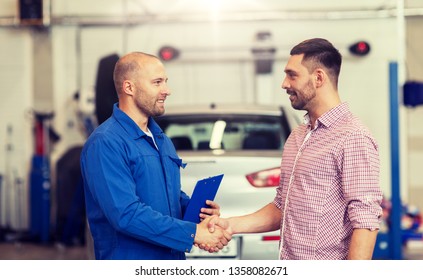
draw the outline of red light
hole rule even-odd
[[[262,241],[278,241],[280,240],[280,236],[263,236],[262,239]]]
[[[351,45],[349,49],[351,53],[355,55],[362,56],[367,55],[370,51],[370,44],[364,41],[360,41]]]
[[[162,58],[165,60],[171,60],[173,58],[174,54],[172,51],[165,49],[167,50],[163,50],[161,53]]]
[[[366,43],[362,42],[359,42],[357,46],[357,50],[360,52],[364,52],[367,51],[367,47]]]
[[[170,61],[175,59],[179,56],[179,52],[176,48],[168,46],[163,46],[159,51],[159,57],[164,61]]]
[[[269,169],[263,170],[249,174],[246,175],[246,177],[249,182],[252,186],[260,188],[265,187],[274,187],[279,185],[280,177],[280,167],[276,167]]]

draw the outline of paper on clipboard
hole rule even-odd
[[[197,181],[196,185],[193,192],[190,200],[187,206],[183,220],[198,223],[201,221],[199,215],[202,207],[210,207],[206,204],[206,200],[214,200],[215,197],[223,177],[223,174],[207,178]]]

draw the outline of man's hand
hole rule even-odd
[[[225,230],[226,232],[232,236],[234,233],[230,223],[230,221],[231,220],[222,218],[215,216],[214,216],[209,220],[208,225],[209,232],[213,233],[216,229],[217,228],[221,228]]]
[[[220,216],[220,206],[215,202],[210,200],[206,200],[206,204],[211,208],[201,208],[200,215],[200,220],[202,221],[206,218],[213,215]]]
[[[223,229],[217,226],[216,225],[213,231],[214,232],[210,232],[208,226],[211,219],[215,217],[218,218],[217,216],[209,216],[201,222],[202,223],[197,224],[197,228],[196,235],[194,241],[195,245],[202,249],[210,252],[210,253],[219,251],[225,246],[226,246],[233,236],[227,232]]]
[[[216,230],[219,231],[223,231],[225,238],[229,241],[232,237],[233,233],[233,229],[230,226],[230,224],[229,219],[224,219],[217,216],[213,216],[204,221],[208,221],[207,226],[209,232],[213,234]],[[197,244],[195,245],[201,249],[211,252],[212,247],[207,244]],[[213,251],[217,251],[215,247]]]

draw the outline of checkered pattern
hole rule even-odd
[[[381,207],[382,193],[379,186],[379,163],[378,146],[368,130],[356,117],[352,115],[347,104],[343,103],[320,117],[315,124],[315,129],[311,130],[309,121],[306,115],[306,124],[300,126],[294,130],[285,144],[281,167],[281,179],[274,202],[277,207],[282,210],[280,255],[280,259],[346,259],[353,229],[357,228],[378,229],[380,225],[382,212]]]

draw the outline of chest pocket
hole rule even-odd
[[[181,188],[181,178],[180,174],[181,168],[185,168],[186,164],[187,163],[183,163],[182,159],[178,157],[166,155],[164,157],[163,155],[163,160],[165,168],[165,173],[167,181],[170,186],[176,186],[176,190],[175,191],[179,192]]]
[[[177,157],[169,156],[169,157],[179,168],[183,168],[183,169],[185,168],[187,164],[182,161],[183,160]]]

